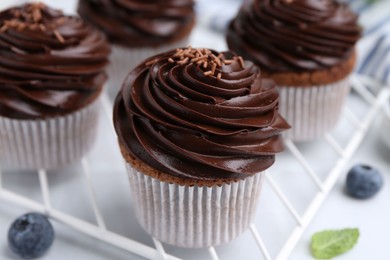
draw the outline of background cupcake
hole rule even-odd
[[[314,0],[256,0],[245,2],[236,17],[231,23],[227,32],[227,41],[229,48],[245,58],[250,59],[262,68],[263,73],[275,80],[280,89],[280,112],[293,127],[286,135],[294,140],[309,140],[320,137],[332,129],[338,120],[342,106],[350,88],[348,77],[354,68],[355,60],[355,44],[360,36],[360,28],[357,23],[357,16],[345,5],[333,0],[318,1]]]
[[[152,57],[134,69],[128,76],[115,102],[114,113],[114,122],[121,150],[127,165],[137,217],[143,228],[153,236],[166,243],[184,247],[206,247],[228,242],[247,229],[254,215],[263,177],[263,171],[274,163],[275,153],[282,151],[282,142],[280,132],[288,128],[287,123],[278,114],[278,94],[274,81],[261,78],[258,67],[229,52],[219,53],[205,49],[186,48],[172,51]]]
[[[65,16],[60,11],[51,9],[42,3],[24,5],[6,10],[0,13],[0,50],[2,54],[0,58],[0,158],[3,164],[16,168],[29,169],[49,169],[59,167],[81,158],[91,147],[95,138],[99,111],[98,104],[98,99],[106,78],[104,70],[108,62],[109,46],[104,35],[85,23],[79,17]]]
[[[129,71],[145,59],[151,56],[169,49],[186,46],[188,41],[188,37],[194,25],[195,21],[194,4],[193,0],[184,0],[180,1],[172,0],[156,0],[152,1],[136,0],[124,1],[112,0],[108,1],[98,0],[79,0],[78,14],[93,25],[102,30],[108,37],[113,46],[113,50],[110,59],[111,63],[109,67],[109,92],[112,96],[116,95]]]

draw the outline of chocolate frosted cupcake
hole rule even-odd
[[[107,75],[103,72],[108,62],[109,46],[104,35],[85,23],[79,17],[64,16],[60,11],[51,9],[42,4],[27,4],[0,12],[0,50],[2,54],[0,58],[0,156],[2,163],[16,168],[29,169],[47,169],[56,168],[79,159],[89,150],[95,138],[99,111],[98,104],[98,99]]]
[[[338,120],[342,106],[350,88],[348,77],[354,68],[355,60],[355,44],[359,38],[361,30],[357,23],[357,16],[345,5],[333,0],[255,0],[245,2],[235,19],[230,24],[227,34],[227,41],[229,48],[245,58],[250,59],[260,66],[264,74],[275,80],[280,89],[280,103],[281,113],[292,126],[292,130],[286,134],[294,140],[308,140],[320,137],[332,129]]]
[[[110,58],[111,64],[109,67],[109,80],[110,92],[115,91],[115,96],[120,88],[126,75],[139,63],[147,58],[156,54],[173,48],[186,46],[188,42],[188,37],[194,25],[195,20],[194,5],[193,0],[184,0],[180,1],[172,0],[155,0],[151,1],[137,0],[130,0],[126,1],[112,0],[108,1],[100,0],[79,0],[78,12],[84,19],[103,31],[108,37],[113,46],[113,51]]]
[[[206,247],[228,242],[246,230],[254,217],[265,169],[274,164],[275,154],[283,150],[280,132],[290,127],[278,113],[278,94],[274,81],[261,78],[258,67],[229,52],[219,53],[205,49],[186,48],[161,54],[150,58],[133,70],[126,79],[121,91],[116,98],[114,110],[114,122],[121,150],[127,164],[136,214],[143,228],[153,236],[167,243],[184,247]]]

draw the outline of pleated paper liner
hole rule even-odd
[[[53,169],[61,167],[81,159],[91,148],[96,138],[100,106],[100,100],[98,99],[79,111],[63,116],[45,119],[29,120],[22,120],[0,117],[0,160],[3,166],[15,169]]]
[[[189,248],[201,248],[219,245],[231,241],[248,229],[255,214],[263,181],[264,174],[263,172],[239,181],[212,187],[186,186],[164,182],[139,172],[128,163],[126,163],[131,185],[133,203],[138,220],[142,227],[151,235],[159,240],[168,244]]]
[[[280,97],[279,100],[280,113],[292,127],[292,128],[283,135],[295,141],[307,141],[316,139],[323,136],[334,128],[340,117],[343,106],[350,90],[350,85],[349,78],[330,84],[317,86],[301,87],[279,86]]]

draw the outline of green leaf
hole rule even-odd
[[[357,241],[359,237],[359,231],[356,227],[352,229],[332,230],[327,230],[315,233],[312,237],[311,242],[311,248],[312,254],[315,258],[320,259],[330,259],[336,256],[346,252],[353,248]]]

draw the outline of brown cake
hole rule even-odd
[[[228,242],[246,230],[254,215],[264,173],[274,162],[276,153],[282,151],[283,147],[280,133],[290,127],[278,113],[278,94],[274,81],[262,78],[258,67],[229,52],[218,53],[212,50],[187,48],[169,51],[150,58],[133,70],[127,77],[116,99],[114,109],[114,123],[122,153],[129,171],[133,202],[140,223],[147,232],[164,242],[183,247],[206,247]]]

